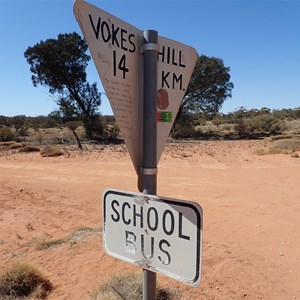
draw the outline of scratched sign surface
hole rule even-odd
[[[108,13],[84,1],[79,0],[74,2],[74,13],[88,46],[106,94],[109,100],[123,139],[124,139],[134,165],[137,168],[141,166],[142,154],[141,141],[142,136],[141,125],[142,106],[138,104],[142,100],[141,77],[142,57],[140,53],[140,48],[142,36],[142,32],[136,28]]]
[[[149,270],[160,273],[193,286],[199,285],[201,274],[202,211],[201,207],[196,203],[188,201],[170,199],[154,196],[116,190],[105,190],[103,196],[103,234],[104,246],[109,255],[134,264]]]
[[[143,103],[142,99],[143,57],[141,50],[143,43],[143,31],[96,7],[82,0],[76,0],[74,4],[74,13],[88,46],[106,94],[109,100],[118,125],[131,157],[134,166],[138,174],[142,162],[142,145]],[[171,129],[180,105],[185,93],[197,59],[197,54],[194,48],[175,41],[159,36],[158,41],[159,46],[158,55],[157,106],[157,162],[158,162]]]

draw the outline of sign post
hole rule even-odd
[[[188,202],[181,202],[157,197],[157,165],[182,100],[186,92],[198,55],[194,48],[161,36],[154,30],[143,31],[83,0],[75,0],[73,9],[76,18],[87,43],[107,96],[138,176],[138,190],[143,193],[142,202],[139,195],[133,195],[116,192],[106,192],[103,199],[104,223],[104,240],[107,252],[116,257],[143,266],[143,300],[154,300],[156,296],[156,271],[194,286],[200,284],[201,266],[202,212],[201,206]],[[189,255],[182,265],[182,250]],[[119,231],[115,226],[123,222],[125,228]],[[128,197],[136,202],[131,203],[127,201]],[[120,241],[123,241],[123,247],[119,249]],[[181,248],[177,250],[178,239]],[[136,227],[138,219],[140,228]]]
[[[143,193],[148,194],[156,195],[157,191],[157,123],[156,119],[157,113],[156,102],[157,80],[157,67],[158,45],[157,43],[158,37],[157,31],[149,30],[143,33],[144,42],[143,47],[143,68],[144,66],[143,75],[143,164],[140,170],[139,179],[142,183]],[[156,293],[156,273],[144,269],[143,292],[143,300],[154,300]]]

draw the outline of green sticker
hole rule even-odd
[[[160,122],[172,122],[172,112],[158,112],[157,115],[157,121]]]

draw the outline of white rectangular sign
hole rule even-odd
[[[149,270],[160,273],[193,286],[199,286],[201,275],[202,223],[202,208],[196,203],[187,201],[170,199],[151,195],[115,190],[105,190],[103,196],[103,232],[104,246],[108,254],[116,258],[132,263]]]

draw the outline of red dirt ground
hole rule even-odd
[[[181,299],[300,299],[300,160],[289,155],[256,155],[255,150],[268,146],[266,141],[222,141],[218,142],[196,142],[167,144],[158,167],[158,195],[179,199],[195,201],[201,205],[204,213],[202,275],[201,286],[193,288],[158,274],[157,279],[159,285],[177,287],[182,294]],[[109,146],[94,146],[82,152],[70,148],[65,156],[50,158],[41,157],[39,153],[0,152],[0,271],[15,261],[28,261],[41,269],[55,287],[49,296],[48,300],[74,300],[89,299],[89,294],[99,282],[114,274],[128,272],[140,272],[139,268],[108,256],[103,249],[101,233],[87,234],[84,239],[67,243],[47,250],[36,250],[35,244],[38,239],[56,239],[65,237],[80,227],[84,226],[101,229],[102,225],[102,193],[105,187],[136,192],[136,174],[124,145]]]

